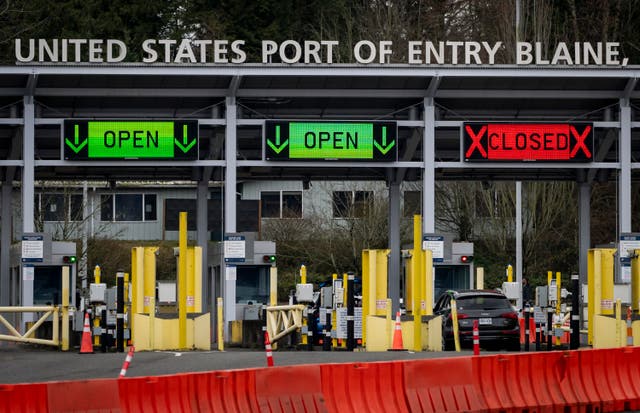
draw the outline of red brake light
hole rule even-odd
[[[518,319],[518,317],[517,313],[513,312],[507,312],[509,313],[504,313],[499,316],[503,318]]]
[[[462,313],[458,313],[457,316],[458,319],[462,319],[470,317],[466,314]]]

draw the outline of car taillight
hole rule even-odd
[[[518,317],[517,313],[513,312],[507,312],[509,313],[504,313],[500,315],[500,317],[505,318],[514,319],[518,319]]]
[[[458,313],[457,316],[458,319],[470,318],[469,317],[467,314],[462,313]],[[447,318],[449,320],[453,319],[452,318],[452,314],[450,312]]]

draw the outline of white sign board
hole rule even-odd
[[[433,262],[444,262],[444,236],[427,235],[423,235],[423,244],[422,246],[423,250],[431,250],[432,252]]]
[[[246,244],[244,236],[224,235],[224,262],[245,262],[245,248]]]
[[[44,257],[44,241],[43,236],[39,235],[23,235],[22,240],[22,255],[21,253],[22,262],[42,262]]]
[[[627,258],[630,256],[629,251],[631,250],[640,249],[640,235],[632,234],[625,234],[620,237],[619,249],[618,253],[620,258]]]

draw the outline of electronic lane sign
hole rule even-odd
[[[193,120],[161,120],[157,121],[137,120],[65,120],[62,140],[64,160],[138,159],[143,160],[198,160],[198,122]]]
[[[350,122],[316,121],[266,121],[264,138],[265,156],[266,160],[327,160],[346,161],[350,160],[363,161],[397,161],[397,126],[395,122]]]
[[[585,123],[463,123],[463,155],[465,161],[556,161],[589,162],[593,160],[593,125]]]

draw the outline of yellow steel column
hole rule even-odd
[[[433,285],[433,258],[431,249],[423,251],[424,257],[425,274],[424,281],[426,285],[426,291],[425,300],[426,302],[425,315],[433,315],[434,292]]]
[[[335,291],[333,291],[334,295],[334,302],[331,310],[332,322],[332,330],[337,332],[337,305],[335,301]],[[332,334],[332,347],[337,349],[338,343],[336,335]],[[335,282],[338,278],[338,274],[333,272],[332,277],[332,288],[335,284]]]
[[[613,305],[614,301],[614,257],[615,249],[602,249],[602,258],[601,277],[602,275],[601,288],[602,293],[601,300],[601,309],[603,315],[613,315],[614,311]]]
[[[616,324],[615,322],[616,340],[616,347],[622,347],[624,346],[620,327],[621,321],[621,299],[616,299],[615,306],[615,318]]]
[[[146,313],[148,314],[155,313],[156,271],[156,253],[159,247],[145,247],[142,249],[143,259],[143,269],[142,274],[142,279],[137,282],[143,286],[143,292],[142,313]]]
[[[187,212],[180,212],[179,217],[179,246],[178,269],[178,286],[179,338],[179,349],[186,349],[186,320],[186,315],[187,305],[186,307],[187,285],[186,279],[187,271]]]
[[[224,339],[223,335],[224,335],[223,329],[224,325],[223,314],[223,298],[218,296],[217,301],[217,335],[218,351],[224,351]]]
[[[62,351],[69,351],[69,306],[70,272],[70,266],[63,266],[62,269],[62,326],[61,330],[62,334]]]
[[[556,315],[558,320],[561,320],[560,314],[561,310],[561,273],[556,271]],[[557,346],[561,345],[561,340],[559,336],[556,336],[555,341]],[[563,322],[559,321],[556,327],[558,328],[562,328],[562,323]]]
[[[362,251],[362,338],[363,346],[366,346],[367,338],[367,325],[366,321],[369,314],[375,314],[376,310],[375,302],[376,298],[375,285],[376,287],[376,262],[377,250],[370,250],[366,249]]]
[[[412,299],[413,327],[413,339],[414,337],[413,347],[414,351],[421,351],[422,347],[421,320],[423,296],[422,282],[423,274],[421,270],[422,256],[422,220],[420,215],[414,215],[413,241],[412,268],[412,277],[411,281]]]
[[[452,324],[453,330],[455,348],[456,352],[460,352],[461,350],[460,346],[459,333],[458,319],[457,312],[457,306],[456,302],[453,298],[450,303],[451,307]]]
[[[101,270],[99,265],[94,266],[94,283],[99,284],[101,280]],[[94,329],[98,327],[100,327],[100,322],[99,315],[94,313],[93,324]],[[96,334],[93,338],[93,345],[96,346],[100,344],[99,342],[100,336],[101,335]]]
[[[556,271],[556,314],[559,315],[561,311],[561,273]]]
[[[199,245],[192,248],[193,254],[193,268],[194,274],[190,276],[193,278],[194,288],[194,300],[193,298],[194,306],[193,310],[195,313],[199,313],[203,312],[202,307],[202,275],[204,270],[202,267],[202,249]]]
[[[632,296],[631,305],[632,309],[640,313],[640,249],[636,249],[634,252],[633,257],[631,261],[631,280]]]
[[[270,306],[278,306],[277,291],[278,283],[277,270],[277,266],[270,266],[270,295],[269,302]]]
[[[303,317],[302,322],[303,332],[301,335],[301,345],[306,346],[308,343],[308,330],[310,327],[307,322],[307,317]],[[306,284],[307,282],[307,274],[306,267],[304,264],[300,266],[300,283],[302,284]],[[307,332],[305,334],[304,331],[306,328]]]
[[[588,345],[593,343],[594,324],[595,316],[601,314],[601,287],[602,273],[602,251],[599,249],[591,249],[588,253]]]
[[[387,298],[386,303],[386,310],[385,314],[386,324],[386,336],[388,340],[387,345],[387,349],[392,348],[392,341],[393,331],[394,325],[392,317],[392,300]]]
[[[553,278],[553,274],[552,271],[549,271],[547,272],[548,284],[546,285],[550,286]]]
[[[476,270],[476,289],[484,289],[484,268],[482,267],[477,267]]]

